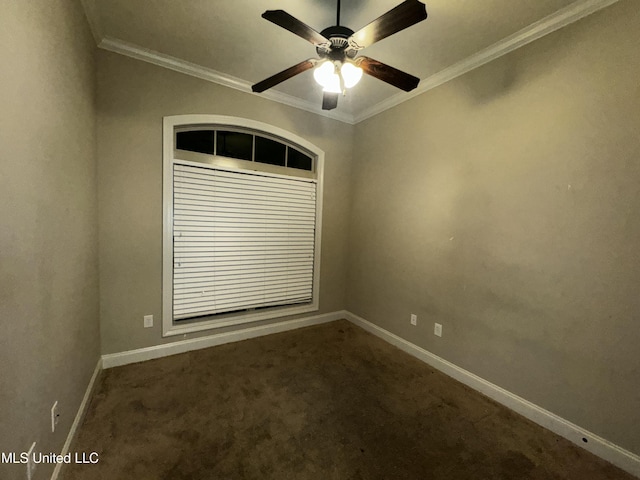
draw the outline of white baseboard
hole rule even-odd
[[[335,312],[249,328],[238,331],[202,337],[146,348],[102,356],[98,361],[64,445],[61,454],[67,453],[83,418],[91,397],[96,379],[101,370],[114,367],[234,342],[347,318],[351,322],[466,385],[478,391],[538,424],[569,440],[579,446],[604,459],[635,476],[640,478],[640,456],[626,450],[601,437],[562,418],[434,354],[350,312],[344,310]],[[57,464],[50,480],[57,480],[62,464]]]
[[[446,360],[350,312],[345,312],[343,316],[351,322],[435,368],[466,385],[478,391],[538,424],[565,438],[588,451],[606,460],[640,479],[640,456],[626,450],[601,437],[582,428],[557,415],[542,408]],[[583,439],[587,440],[586,444]]]
[[[77,430],[83,419],[92,396],[96,380],[102,369],[102,359],[99,358],[91,378],[89,382],[84,395],[62,449],[61,454],[62,456],[67,454],[75,436]],[[52,474],[51,480],[57,480],[61,469],[64,464],[62,463],[57,463]]]
[[[301,318],[229,332],[175,342],[102,356],[102,364],[104,369],[130,364],[177,354],[224,344],[272,334],[333,321],[346,318],[346,311],[339,311],[314,316]]]

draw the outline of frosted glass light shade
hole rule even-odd
[[[356,85],[360,80],[363,74],[363,70],[351,63],[346,63],[342,64],[341,70],[341,74],[343,78],[344,82],[346,88],[350,88]]]
[[[320,84],[325,92],[337,93],[341,92],[339,75],[336,73],[334,64],[330,61],[326,61],[314,70],[314,77],[317,83]]]

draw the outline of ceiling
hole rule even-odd
[[[248,92],[251,85],[303,60],[316,57],[315,48],[299,37],[261,18],[265,10],[282,9],[318,31],[335,24],[337,0],[82,0],[97,44],[102,48],[127,55]],[[424,0],[429,16],[426,20],[366,48],[363,54],[421,78],[419,88],[407,94],[368,75],[339,101],[338,108],[329,112],[321,110],[322,88],[314,81],[312,71],[307,71],[261,94],[267,98],[351,123],[355,123],[423,92],[617,1],[613,0],[489,0],[479,1],[457,0]],[[400,3],[402,0],[342,0],[341,24],[356,31]]]

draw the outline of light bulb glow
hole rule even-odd
[[[317,83],[323,87],[323,91],[333,93],[341,93],[344,88],[350,88],[356,85],[360,80],[363,74],[363,70],[352,63],[348,62],[339,65],[339,74],[335,63],[327,59],[314,69],[314,77]]]
[[[342,65],[341,70],[341,74],[343,78],[344,82],[346,88],[350,88],[356,85],[360,80],[363,74],[363,70],[352,63],[347,62]]]
[[[332,93],[340,93],[342,92],[340,84],[340,79],[338,75],[334,73],[331,77],[330,83],[323,88],[324,93],[325,92]]]
[[[336,72],[335,65],[330,61],[326,61],[314,70],[314,77],[318,84],[320,84],[325,92],[340,93],[340,80],[339,76]]]

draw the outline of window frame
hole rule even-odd
[[[162,336],[167,337],[272,319],[312,312],[319,310],[320,265],[323,192],[324,162],[324,152],[316,146],[299,136],[280,128],[265,123],[239,117],[198,114],[167,116],[163,118],[163,248],[162,301]],[[212,318],[189,321],[174,322],[173,317],[173,160],[185,161],[175,157],[175,130],[189,127],[198,128],[237,129],[272,138],[298,149],[307,151],[313,156],[314,175],[317,184],[314,257],[313,290],[312,302],[308,304],[273,307],[257,311],[216,315]],[[245,161],[243,167],[226,165],[222,168],[233,168],[240,171],[247,170],[268,172],[268,169],[259,168],[264,164],[255,161],[255,168],[248,168]],[[233,160],[225,157],[212,157],[218,159]]]

